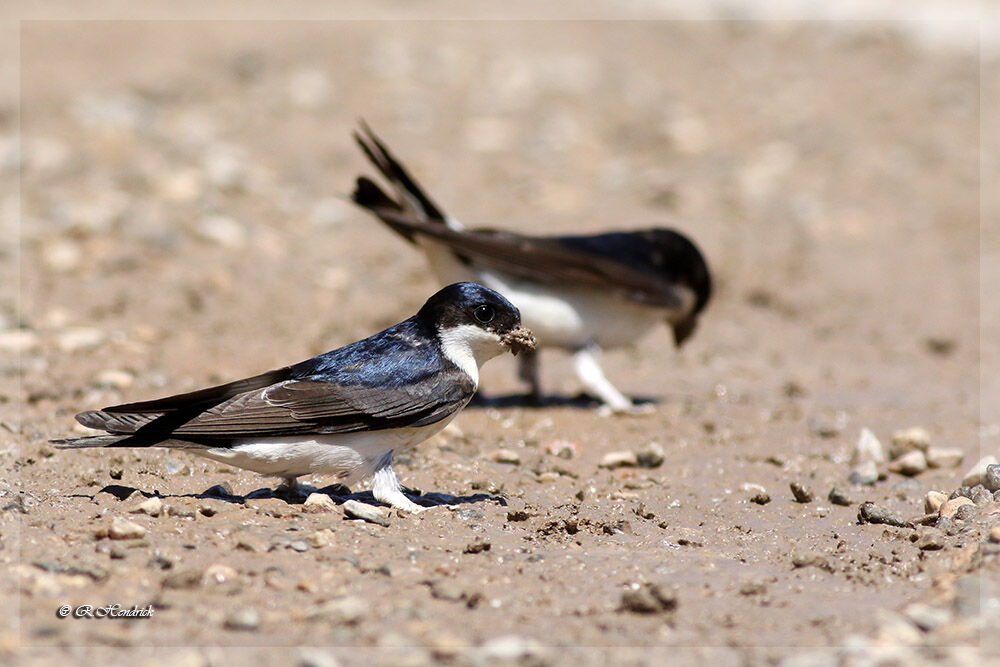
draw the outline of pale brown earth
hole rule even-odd
[[[979,220],[996,206],[995,130],[996,62],[971,52],[922,50],[883,27],[796,23],[402,21],[227,22],[26,22],[20,24],[19,92],[0,107],[0,176],[4,184],[0,461],[6,473],[2,493],[0,657],[24,664],[427,664],[600,664],[920,663],[987,664],[997,660],[1000,562],[984,519],[951,536],[931,528],[858,525],[858,505],[872,500],[909,519],[921,516],[927,490],[953,491],[973,462],[998,450],[997,314],[979,308],[996,283],[997,235]],[[606,373],[624,391],[656,401],[649,416],[601,418],[585,399],[525,406],[511,358],[494,360],[483,370],[483,394],[495,402],[468,408],[449,431],[404,456],[397,469],[407,486],[451,496],[456,506],[390,518],[389,527],[346,520],[340,507],[320,514],[262,492],[275,481],[163,449],[56,451],[46,440],[73,434],[76,411],[189,390],[291,363],[373,333],[412,314],[437,287],[414,249],[342,200],[357,173],[371,171],[349,136],[361,116],[379,132],[447,210],[467,223],[542,234],[674,225],[695,239],[712,265],[718,289],[694,338],[675,352],[666,327],[605,359]],[[856,488],[847,481],[851,453],[863,427],[888,445],[894,430],[926,427],[934,445],[961,448],[962,464]],[[149,620],[58,619],[61,604],[154,605]],[[543,382],[553,396],[572,400],[580,390],[565,355],[542,356]],[[625,590],[648,582],[674,599],[677,608],[645,614],[622,608]],[[660,443],[665,460],[656,468],[600,468],[606,453],[641,448]],[[104,536],[117,516],[143,526],[145,538],[115,541]],[[156,517],[129,512],[154,495],[173,510]],[[944,621],[919,629],[912,604],[925,602]],[[229,484],[235,496],[225,500],[201,495],[215,484]],[[126,501],[100,491],[111,484],[139,491]],[[816,495],[808,504],[792,500],[792,481]],[[834,485],[848,492],[850,507],[827,501]],[[579,447],[569,459],[550,454],[564,441]],[[514,450],[519,464],[494,462],[498,449]]]

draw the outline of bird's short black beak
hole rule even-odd
[[[534,351],[536,344],[535,339],[531,331],[522,326],[518,326],[501,337],[502,344],[515,356],[522,351]]]
[[[672,324],[672,328],[676,347],[680,347],[695,331],[697,324],[697,318],[692,316]]]

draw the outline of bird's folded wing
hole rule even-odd
[[[472,387],[463,387],[453,382],[442,383],[430,377],[424,381],[398,388],[370,387],[359,385],[345,385],[313,380],[290,380],[260,389],[239,394],[209,408],[188,410],[176,405],[173,411],[159,414],[141,413],[123,414],[108,410],[83,413],[81,423],[116,433],[131,433],[138,437],[188,439],[200,442],[233,440],[242,438],[321,433],[339,433],[431,424],[462,408],[472,392]]]
[[[592,288],[614,292],[639,303],[669,308],[678,308],[684,303],[673,282],[654,273],[638,270],[620,262],[561,244],[555,238],[531,237],[491,230],[454,230],[445,226],[416,219],[399,210],[386,208],[371,208],[375,214],[398,230],[426,236],[446,245],[456,254],[481,266],[495,269],[516,277],[540,283]]]

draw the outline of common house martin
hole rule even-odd
[[[395,199],[368,177],[358,176],[351,199],[424,252],[434,273],[443,284],[463,279],[480,283],[503,294],[520,309],[525,325],[533,331],[539,345],[566,349],[572,353],[575,371],[583,386],[603,402],[602,410],[617,412],[635,411],[634,404],[607,380],[600,365],[600,349],[634,345],[639,338],[664,319],[671,328],[678,347],[692,334],[711,293],[711,276],[704,257],[692,241],[678,231],[662,228],[572,236],[535,236],[491,229],[467,229],[437,206],[380,139],[362,122],[360,131],[353,134],[363,152],[391,186]],[[536,401],[541,395],[537,355],[533,352],[520,356],[519,376],[528,383]]]
[[[393,454],[412,447],[442,430],[470,400],[478,387],[480,365],[504,351],[516,353],[533,350],[533,335],[521,326],[519,310],[501,295],[477,283],[463,282],[447,286],[429,298],[416,315],[377,334],[302,362],[231,383],[159,399],[115,406],[76,415],[77,421],[88,427],[105,431],[109,434],[53,440],[62,449],[94,447],[162,447],[178,449],[269,476],[281,477],[292,490],[298,476],[330,474],[346,485],[371,476],[374,499],[408,512],[421,509],[404,494],[392,466]]]

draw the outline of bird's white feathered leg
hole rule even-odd
[[[604,412],[622,413],[633,411],[633,403],[611,384],[605,376],[599,362],[600,358],[600,348],[592,344],[576,351],[573,356],[574,369],[585,388],[596,395],[604,404],[601,409]]]
[[[397,509],[415,513],[426,509],[411,501],[402,491],[402,487],[397,478],[392,467],[393,451],[389,450],[377,463],[372,482],[372,491],[375,499]]]

